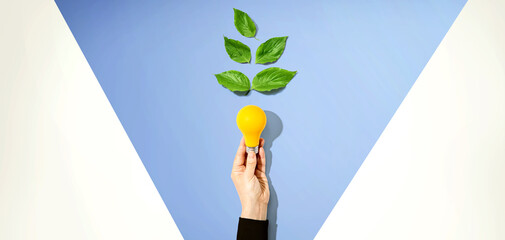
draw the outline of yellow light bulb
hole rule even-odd
[[[267,120],[264,111],[260,108],[254,105],[249,105],[244,107],[238,112],[236,121],[238,127],[243,134],[245,139],[245,143],[247,147],[247,152],[251,151],[258,152],[258,148],[260,136],[266,125]]]

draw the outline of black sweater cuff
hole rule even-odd
[[[237,237],[237,240],[267,240],[268,238],[268,220],[263,221],[261,220],[256,220],[243,218],[239,218]]]

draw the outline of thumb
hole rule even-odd
[[[256,168],[257,162],[256,153],[253,151],[249,151],[247,157],[247,161],[246,165],[245,174],[248,179],[250,179],[254,176]]]

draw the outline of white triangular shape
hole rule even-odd
[[[57,7],[52,0],[39,1],[10,1],[3,3],[0,9],[0,28],[2,32],[0,44],[0,151],[0,239],[74,239],[183,239],[130,141]]]
[[[505,13],[505,1],[474,1],[470,0],[464,8],[359,170],[318,234],[316,239],[344,239],[348,240],[401,239],[442,239],[505,239],[505,147]]]

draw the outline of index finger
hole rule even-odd
[[[243,137],[242,138],[236,154],[234,161],[233,166],[239,166],[244,165],[245,161],[245,157],[246,151],[245,141]]]

